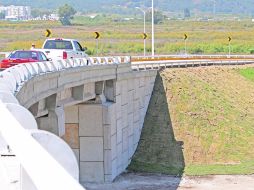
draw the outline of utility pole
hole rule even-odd
[[[136,9],[138,9],[143,12],[144,18],[144,36],[146,33],[146,10],[139,8],[141,7],[136,7]],[[144,38],[144,56],[146,56],[146,38]]]
[[[216,8],[216,0],[213,0],[213,17],[215,21]]]
[[[152,0],[152,57],[154,57],[154,50],[155,52],[154,47],[154,0]]]

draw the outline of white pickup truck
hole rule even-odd
[[[83,48],[77,40],[73,39],[66,39],[56,38],[54,39],[49,39],[45,40],[44,45],[43,43],[42,49],[35,49],[43,52],[46,54],[47,58],[54,60],[64,59],[77,58],[85,58],[89,56],[85,53],[86,48]]]

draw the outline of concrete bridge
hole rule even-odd
[[[146,112],[152,92],[157,71],[159,68],[178,67],[201,66],[253,63],[253,58],[228,60],[213,60],[207,58],[203,60],[175,60],[148,60],[131,64],[129,57],[109,57],[105,58],[98,58],[63,60],[52,62],[23,64],[8,69],[0,73],[0,151],[4,153],[10,151],[16,155],[22,165],[21,176],[21,183],[22,189],[29,190],[39,189],[43,190],[70,189],[83,189],[74,179],[82,183],[89,182],[110,182],[118,175],[126,169],[137,147],[141,132]]]
[[[95,59],[89,60],[90,64],[87,65],[87,60],[81,59],[53,62],[26,64],[16,66],[8,69],[0,73],[0,99],[8,110],[18,121],[27,132],[49,152],[51,157],[55,158],[74,178],[78,178],[81,183],[88,182],[110,182],[118,175],[126,169],[137,147],[139,140],[146,112],[153,88],[156,72],[155,70],[139,71],[132,71],[129,57],[116,57],[118,58]],[[1,125],[0,129],[3,141],[2,146],[2,151],[9,145],[18,158],[29,155],[33,157],[32,147],[18,147],[22,141],[27,141],[26,137],[17,135],[16,139],[10,139],[7,133],[3,127],[7,125],[10,129],[8,122],[1,119]],[[40,189],[33,178],[31,168],[26,168],[26,161],[21,159],[21,164],[23,167],[23,189]],[[46,167],[48,163],[41,158],[33,158],[38,160],[35,162]],[[63,139],[73,151],[66,152],[61,139]],[[73,172],[70,166],[74,167],[76,162],[79,169],[77,172]],[[18,149],[25,149],[26,153],[21,151]],[[49,144],[49,140],[52,142],[61,142]],[[75,161],[73,161],[73,155],[75,155]],[[39,137],[35,138],[35,134]],[[3,110],[0,110],[2,115]]]

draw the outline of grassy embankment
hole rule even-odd
[[[40,21],[18,22],[0,22],[0,51],[11,51],[17,49],[25,49],[30,48],[31,44],[36,43],[39,48],[45,39],[44,34],[45,29],[50,28],[53,33],[52,37],[73,38],[79,39],[83,45],[88,48],[88,54],[96,55],[96,49],[95,31],[100,32],[101,36],[99,40],[99,48],[98,55],[104,55],[121,54],[142,55],[143,51],[143,41],[142,37],[143,27],[143,23],[138,20],[121,22],[113,19],[98,17],[98,19],[89,19],[80,17],[76,17],[73,23],[75,25],[66,27],[55,21]],[[184,53],[184,43],[183,36],[185,32],[188,36],[187,47],[189,53],[228,53],[228,42],[227,37],[231,36],[232,53],[254,53],[254,35],[254,24],[250,20],[240,21],[233,21],[199,22],[185,20],[187,21],[166,21],[163,23],[155,26],[155,46],[156,54],[179,54]],[[147,51],[151,53],[151,24],[147,22],[147,31],[148,35],[147,44]]]
[[[254,174],[254,109],[254,68],[232,67],[233,68],[219,67],[215,68],[170,69],[162,71],[156,80],[156,84],[145,121],[139,146],[129,169],[136,171],[155,172],[178,175],[235,174]]]

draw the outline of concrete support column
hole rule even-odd
[[[63,106],[56,106],[56,99],[57,97],[55,93],[54,95],[52,95],[47,98],[46,99],[46,103],[45,107],[48,111],[48,114],[37,118],[36,119],[39,129],[44,130],[51,132],[60,137],[64,135],[65,131],[64,123],[65,123],[64,109]]]
[[[68,107],[65,108],[65,127],[66,133],[64,139],[70,146],[76,155],[77,160],[79,161],[80,171],[80,182],[111,182],[116,175],[116,162],[114,165],[114,160],[116,156],[116,137],[116,133],[115,104],[107,102],[103,104],[81,104]],[[112,137],[115,141],[112,141]]]

